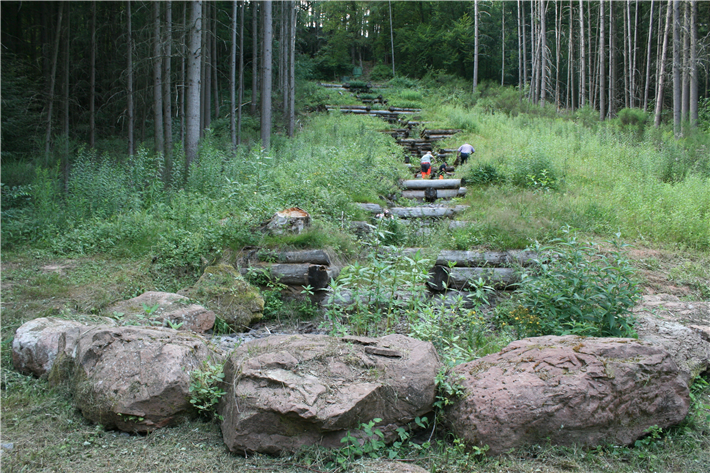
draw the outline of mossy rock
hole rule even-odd
[[[220,264],[206,268],[203,274],[194,286],[179,293],[201,302],[220,318],[225,321],[230,328],[238,331],[242,331],[255,321],[263,318],[264,301],[258,289],[247,282],[234,267],[226,264]]]

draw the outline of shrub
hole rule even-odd
[[[513,166],[511,178],[511,182],[519,187],[535,189],[546,191],[557,189],[559,184],[558,174],[551,160],[539,150],[533,150],[533,152],[519,157],[513,161]]]
[[[505,177],[498,170],[494,165],[486,163],[487,164],[482,164],[475,168],[469,171],[465,178],[467,183],[482,185],[489,184],[496,184],[505,181]]]
[[[388,82],[388,85],[393,88],[413,88],[418,86],[418,81],[404,76],[396,76]]]
[[[370,73],[370,79],[377,81],[389,80],[393,78],[392,68],[383,64],[379,64],[374,67]]]
[[[515,327],[521,337],[571,334],[604,337],[634,337],[631,309],[640,295],[638,284],[633,278],[634,269],[621,251],[624,246],[613,241],[614,250],[608,253],[604,252],[595,243],[583,243],[572,237],[564,240],[553,240],[549,246],[536,245],[530,249],[539,255],[531,272],[523,274],[519,288],[514,295],[510,305],[499,311],[500,320]]]

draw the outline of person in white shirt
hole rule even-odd
[[[475,153],[475,150],[470,144],[466,143],[459,147],[458,152],[460,158],[460,162],[462,166],[468,159],[471,154]]]
[[[430,177],[431,173],[431,164],[433,156],[430,151],[426,151],[428,152],[422,156],[420,161],[421,167],[421,177],[424,178]]]

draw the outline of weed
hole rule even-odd
[[[222,416],[216,413],[216,405],[225,393],[220,384],[224,381],[223,363],[214,364],[209,360],[204,360],[201,367],[190,372],[190,403],[203,415],[209,417],[214,417],[222,421]]]
[[[531,250],[542,256],[535,262],[534,271],[522,274],[522,281],[511,302],[512,306],[499,307],[499,320],[515,327],[521,337],[544,335],[556,335],[573,334],[588,336],[630,337],[634,335],[631,309],[640,295],[640,290],[634,277],[634,269],[622,252],[625,245],[611,241],[614,250],[608,253],[602,252],[596,244],[579,242],[574,236],[565,240],[561,239],[553,240],[550,245],[535,245]]]

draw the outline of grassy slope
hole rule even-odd
[[[443,234],[426,243],[442,247],[468,247],[481,244],[494,247],[524,246],[531,239],[543,239],[556,234],[563,225],[570,225],[598,238],[608,238],[621,229],[624,239],[648,238],[651,246],[640,240],[633,257],[648,291],[670,292],[693,299],[710,299],[710,255],[688,247],[707,248],[702,226],[708,219],[708,182],[698,181],[669,187],[649,179],[658,173],[654,146],[596,133],[567,122],[550,122],[522,117],[512,120],[500,115],[479,115],[443,104],[429,117],[435,121],[465,128],[465,132],[450,143],[451,147],[466,139],[478,149],[474,161],[458,172],[464,174],[480,162],[491,163],[507,175],[515,172],[518,160],[541,156],[553,163],[562,181],[559,193],[507,186],[470,187],[466,202],[472,206],[467,218],[477,222],[470,234]],[[150,257],[126,258],[104,255],[60,257],[30,248],[2,254],[2,442],[15,444],[11,452],[2,451],[3,471],[183,471],[327,471],[328,453],[311,450],[297,458],[241,457],[227,453],[214,423],[194,422],[146,436],[126,436],[87,424],[62,393],[48,388],[46,382],[19,375],[11,369],[10,346],[14,330],[25,321],[41,316],[95,313],[114,300],[127,298],[166,284],[150,272]],[[654,442],[637,449],[613,448],[590,452],[556,448],[528,449],[495,459],[479,462],[446,443],[443,450],[434,448],[416,462],[433,471],[620,471],[707,471],[710,460],[710,420],[698,416]],[[329,146],[345,146],[340,160],[380,159],[364,150],[347,148],[363,128],[359,125],[328,126],[317,118],[309,132],[310,156],[321,152],[317,147],[319,139]],[[327,184],[331,178],[350,179],[350,175],[331,172],[319,181],[317,162],[303,168],[303,161],[293,160],[293,166],[274,175],[281,187],[298,194]],[[352,466],[352,471],[388,471],[379,461],[362,460]],[[289,175],[301,171],[315,181],[312,186],[295,186],[287,181]],[[366,185],[371,175],[361,185],[348,187],[365,201],[377,196]],[[283,143],[281,157],[300,152]],[[421,100],[421,95],[408,93],[407,100]],[[710,405],[708,390],[699,399]],[[681,214],[682,206],[692,211]],[[287,168],[289,159],[280,158]]]

